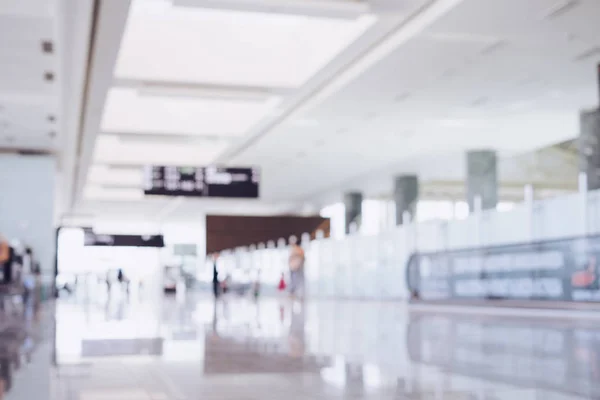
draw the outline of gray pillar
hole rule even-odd
[[[403,216],[404,212],[409,212],[411,221],[416,217],[416,210],[419,194],[419,185],[417,176],[413,175],[406,175],[404,176],[399,176],[395,178],[394,189],[394,198],[396,213],[396,225],[401,225],[403,222]]]
[[[580,115],[580,122],[581,130],[578,142],[580,171],[586,173],[587,179],[587,186],[588,190],[595,190],[600,189],[600,110],[594,110],[590,111],[583,111]]]
[[[466,191],[470,212],[474,211],[475,199],[478,195],[481,199],[482,210],[495,209],[498,200],[497,156],[495,151],[482,150],[480,151],[467,151]]]
[[[353,222],[356,223],[358,228],[360,228],[362,215],[362,205],[363,197],[362,193],[356,192],[352,192],[344,194],[345,216],[345,227],[346,233],[350,233],[350,226]]]

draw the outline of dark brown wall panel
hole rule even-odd
[[[206,217],[207,249],[208,254],[228,249],[262,243],[266,243],[271,240],[276,241],[280,238],[288,239],[290,236],[294,235],[300,238],[302,234],[308,232],[313,239],[317,230],[322,230],[327,238],[330,233],[330,219],[319,217],[277,216],[234,216],[210,215]]]

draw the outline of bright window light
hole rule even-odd
[[[367,14],[354,19],[325,18],[302,15],[279,14],[200,8],[174,7],[170,1],[151,0],[133,2],[115,70],[116,77],[154,81],[188,82],[221,85],[292,88],[301,86],[338,54],[366,31],[376,20],[375,16]]]
[[[126,185],[134,187],[141,186],[143,179],[143,175],[142,168],[120,168],[110,167],[106,165],[92,165],[88,172],[88,182],[96,184],[111,184]]]
[[[103,134],[97,138],[95,149],[94,160],[95,164],[140,165],[177,165],[202,166],[211,164],[226,147],[227,143],[220,141],[213,141],[207,140],[195,145],[154,142],[123,142],[118,136]]]
[[[179,134],[221,136],[239,136],[244,134],[264,117],[270,113],[279,103],[279,97],[272,97],[260,102],[243,100],[194,97],[170,96],[166,93],[161,95],[148,95],[131,88],[114,88],[109,91],[102,121],[101,128],[103,132],[131,133]]]

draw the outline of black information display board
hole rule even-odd
[[[144,194],[149,195],[181,196],[192,197],[250,198],[258,198],[260,174],[257,168],[206,167],[205,167],[148,166],[144,170]]]
[[[151,247],[160,248],[165,247],[163,235],[126,235],[104,234],[95,233],[91,230],[86,229],[84,232],[84,246],[96,246],[119,247]]]
[[[495,299],[540,300],[586,302],[600,302],[600,236],[595,236],[551,241],[426,254],[415,254],[409,259],[407,267],[407,284],[410,290],[423,300],[464,299]]]

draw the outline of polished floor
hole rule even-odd
[[[210,297],[188,295],[186,299],[170,297],[147,302],[114,297],[108,302],[83,302],[72,299],[62,300],[56,304],[56,328],[53,352],[56,364],[51,373],[51,393],[54,400],[187,400],[206,399],[233,400],[326,399],[539,400],[600,399],[600,318],[534,318],[529,315],[486,315],[485,311],[462,313],[459,309],[451,312],[420,308],[418,312],[405,304],[343,301],[308,301],[303,304],[282,298],[264,298],[257,301],[235,297],[224,297],[215,304]],[[23,400],[24,377],[6,398]]]

